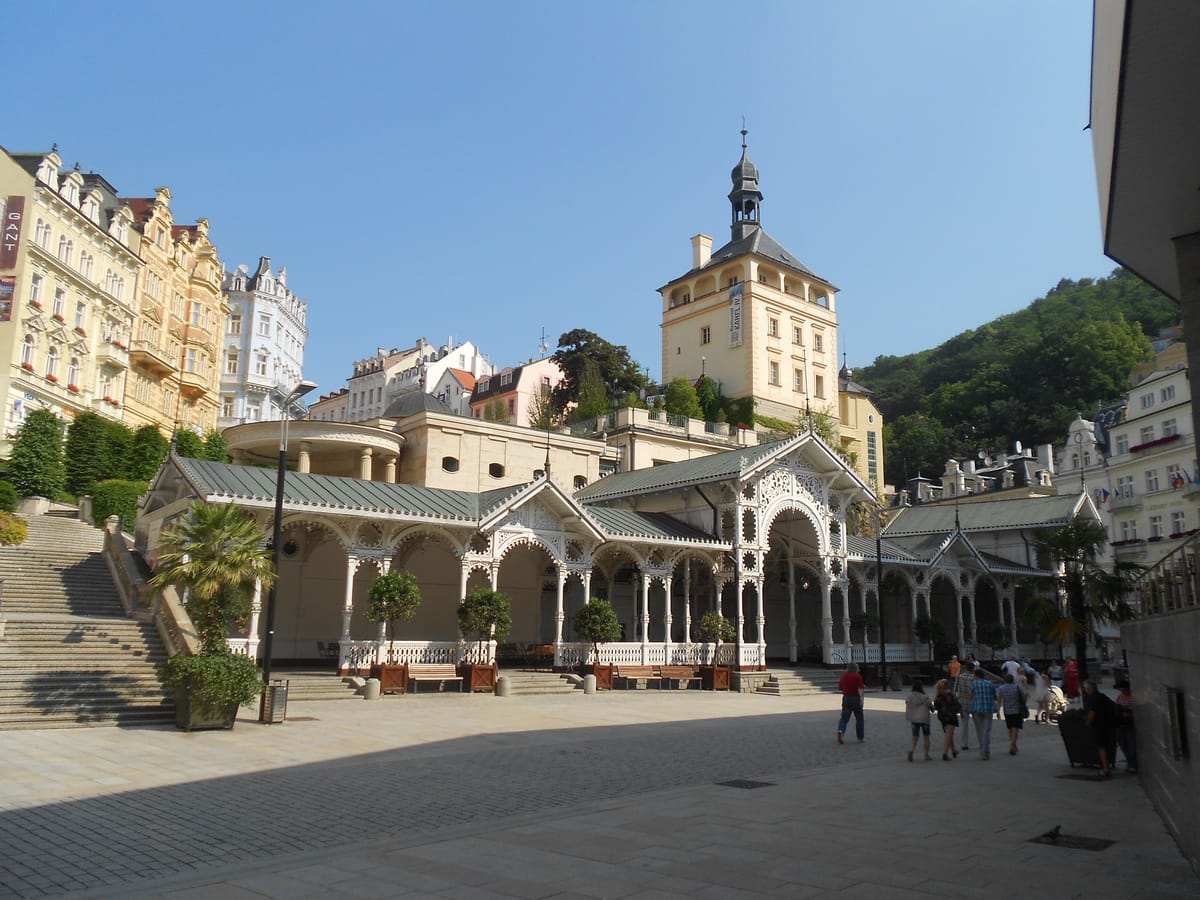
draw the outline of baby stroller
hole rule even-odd
[[[1069,705],[1062,688],[1056,685],[1049,685],[1045,700],[1045,709],[1039,713],[1039,717],[1042,722],[1053,724],[1057,724],[1060,716],[1067,709]]]

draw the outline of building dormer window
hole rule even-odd
[[[501,385],[504,386],[508,385],[512,383],[512,373],[508,372],[501,374]]]
[[[64,195],[67,202],[73,206],[77,206],[79,202],[79,194],[78,187],[74,181],[68,180],[65,185]]]

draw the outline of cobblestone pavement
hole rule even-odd
[[[1042,865],[1047,871],[1024,897],[1117,896],[1198,896],[1200,889],[1131,776],[1106,785],[1070,779],[1056,729],[1028,727],[1020,756],[908,764],[906,731],[896,697],[869,696],[867,742],[835,744],[836,697],[774,698],[653,691],[558,697],[441,696],[292,704],[286,725],[265,727],[248,717],[231,732],[183,733],[167,728],[82,730],[0,733],[6,776],[0,787],[0,896],[32,897],[82,892],[95,896],[241,897],[418,896],[462,897],[853,896],[856,886],[877,896],[1004,896],[1015,871]],[[1067,879],[1081,852],[1025,843],[1057,823],[1068,832],[1117,839],[1122,868],[1132,880],[1106,881],[1087,892]],[[748,791],[716,784],[735,779],[771,783]],[[1112,869],[1111,850],[1084,860]],[[952,873],[942,872],[938,852],[953,855]],[[976,835],[941,846],[938,834]],[[952,811],[957,805],[971,820],[956,828]],[[979,834],[996,843],[996,853],[981,852]]]

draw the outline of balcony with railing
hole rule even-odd
[[[209,386],[207,377],[199,373],[185,370],[179,374],[181,392],[186,396],[193,400],[204,395],[209,390]]]
[[[1141,509],[1143,505],[1143,498],[1139,495],[1132,494],[1119,496],[1114,494],[1108,501],[1108,510],[1115,511],[1133,509]]]
[[[170,374],[176,371],[177,367],[166,350],[158,346],[155,342],[141,338],[132,340],[131,350],[129,359],[132,363],[161,376]]]
[[[96,352],[96,358],[98,363],[124,369],[128,367],[130,357],[128,347],[122,343],[115,341],[108,340],[100,342]]]
[[[567,425],[568,431],[575,436],[592,436],[604,433],[611,434],[620,430],[631,428],[664,434],[727,444],[734,446],[753,446],[758,444],[758,435],[753,429],[744,429],[728,423],[707,422],[670,413],[660,409],[643,409],[626,407],[593,419]]]
[[[1146,571],[1136,585],[1141,615],[1155,615],[1200,607],[1200,572],[1197,567],[1200,554],[1200,533],[1186,539],[1183,543]]]

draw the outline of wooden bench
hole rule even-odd
[[[412,691],[416,691],[417,682],[436,682],[440,692],[446,682],[459,682],[460,693],[463,679],[457,674],[454,664],[434,664],[408,663],[407,668],[407,680],[412,683]]]
[[[630,681],[635,689],[639,687],[642,680],[646,680],[648,689],[650,681],[658,681],[661,687],[663,678],[656,667],[647,665],[627,665],[621,664],[614,667],[613,677],[615,681],[624,681],[627,689]]]
[[[694,667],[685,665],[676,665],[674,666],[662,666],[658,669],[662,679],[668,683],[677,682],[685,689],[693,682],[700,686],[702,680],[698,672]]]

